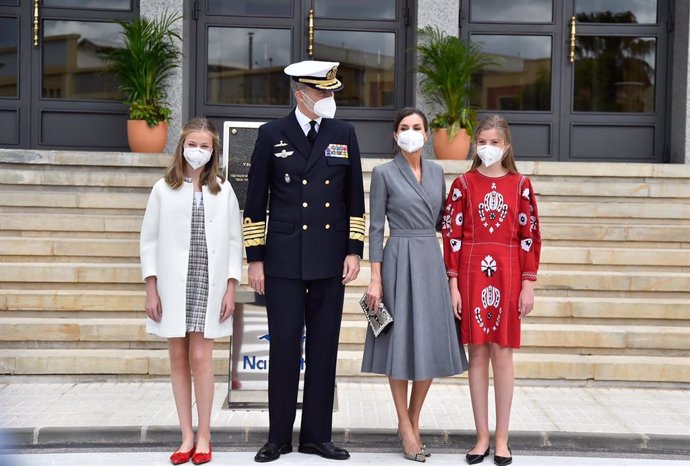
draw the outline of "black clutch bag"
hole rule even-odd
[[[378,337],[381,332],[388,328],[393,322],[393,318],[386,306],[381,302],[378,310],[370,310],[366,302],[366,292],[360,300],[359,303],[370,326],[375,337]]]

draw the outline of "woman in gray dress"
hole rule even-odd
[[[443,169],[438,165],[422,158],[422,148],[428,137],[428,124],[425,115],[415,108],[407,107],[400,111],[395,120],[393,137],[400,149],[393,160],[374,168],[370,187],[370,208],[369,257],[371,264],[371,279],[367,292],[367,304],[372,309],[377,309],[382,301],[395,319],[389,331],[375,338],[370,329],[367,334],[361,371],[388,375],[398,418],[398,430],[401,437],[405,458],[422,462],[428,454],[424,449],[419,434],[419,419],[423,403],[433,378],[458,374],[467,370],[467,360],[460,346],[449,294],[443,259],[436,232],[439,228],[446,195]],[[387,217],[390,229],[390,236],[384,248],[384,224]],[[409,405],[407,396],[409,380],[413,381]]]

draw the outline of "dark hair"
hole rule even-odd
[[[414,107],[403,107],[397,114],[394,121],[393,130],[396,133],[401,121],[405,118],[411,115],[416,114],[422,119],[425,131],[429,131],[429,126],[427,118],[425,114],[420,110]]]
[[[212,194],[216,194],[222,189],[217,180],[217,176],[223,183],[224,178],[220,173],[219,163],[220,151],[219,134],[214,125],[210,120],[196,117],[190,120],[183,128],[176,148],[165,176],[165,180],[170,187],[174,189],[178,189],[182,186],[184,179],[184,174],[185,160],[183,154],[185,140],[190,133],[200,131],[207,132],[212,138],[213,142],[212,155],[210,159],[203,168],[200,178],[200,185],[207,186]]]
[[[418,115],[422,120],[425,132],[429,132],[429,127],[428,120],[425,114],[420,110],[414,107],[403,107],[397,114],[395,118],[393,128],[393,132],[396,133],[401,122],[405,118],[411,115]],[[394,155],[400,150],[394,140],[393,145],[392,154]]]
[[[512,143],[510,128],[508,123],[501,115],[491,114],[485,117],[475,128],[475,134],[471,149],[473,154],[472,164],[469,171],[476,170],[482,163],[476,152],[476,147],[479,134],[483,131],[493,129],[497,130],[503,137],[504,142],[507,147],[501,162],[503,167],[507,169],[509,172],[518,173]]]

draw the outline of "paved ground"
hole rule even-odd
[[[170,464],[165,453],[161,452],[129,453],[102,453],[59,453],[16,455],[0,458],[0,466],[104,466],[159,465]],[[681,459],[623,458],[618,457],[608,458],[553,456],[523,456],[515,455],[513,464],[517,466],[523,465],[536,466],[581,466],[585,464],[589,466],[689,466],[690,461]],[[391,453],[353,453],[351,459],[345,462],[337,462],[324,460],[318,457],[293,453],[282,457],[272,464],[276,466],[289,465],[331,465],[350,466],[373,465],[393,465],[410,466],[414,463],[402,458],[401,454]],[[212,464],[252,466],[258,465],[253,460],[253,453],[243,452],[214,452]],[[431,464],[446,465],[466,464],[460,454],[436,454],[429,458],[427,462]],[[492,466],[491,456],[483,464]]]
[[[637,388],[555,386],[516,386],[511,426],[512,447],[530,451],[552,452],[557,450],[690,453],[690,390]],[[5,443],[21,446],[54,447],[68,445],[149,445],[170,446],[178,440],[177,419],[170,385],[166,382],[141,383],[12,383],[0,385],[0,427],[6,435]],[[386,451],[397,446],[395,413],[387,383],[344,380],[338,383],[338,410],[334,415],[334,440],[352,448],[384,445]],[[422,435],[426,443],[439,451],[450,450],[464,451],[472,445],[473,424],[467,383],[463,381],[436,382],[432,387],[422,415]],[[217,387],[213,416],[214,440],[218,445],[252,451],[265,441],[269,417],[266,411],[221,409],[228,388],[221,382]]]

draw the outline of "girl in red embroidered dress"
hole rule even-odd
[[[533,285],[537,278],[541,244],[536,199],[529,179],[517,172],[508,124],[501,116],[490,115],[479,124],[475,133],[476,153],[470,170],[454,180],[448,195],[443,221],[444,254],[453,308],[456,318],[460,320],[460,344],[469,344],[469,382],[477,435],[476,445],[465,457],[470,464],[480,463],[489,452],[488,405],[489,361],[493,367],[496,404],[495,463],[501,466],[513,461],[508,446],[508,430],[514,383],[513,348],[520,348],[520,319],[532,311],[534,300]]]

